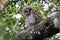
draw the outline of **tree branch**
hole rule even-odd
[[[20,32],[13,36],[10,40],[42,40],[46,38],[50,37],[59,32],[59,29],[55,28],[54,29],[53,19],[49,18],[47,19],[43,20],[45,21],[40,21],[42,22],[36,25],[34,25],[34,27],[28,29],[22,32]],[[37,25],[38,25],[38,26],[37,27]]]

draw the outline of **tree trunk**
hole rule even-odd
[[[52,23],[53,21],[53,19],[49,18],[47,19],[46,19],[40,23],[39,23],[37,27],[35,24],[35,26],[26,30],[27,31],[20,32],[13,36],[10,40],[44,40],[46,38],[50,37],[59,32],[59,29],[55,28],[54,29],[54,24]],[[52,24],[52,25],[51,26],[51,24]]]

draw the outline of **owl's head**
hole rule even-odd
[[[33,11],[33,7],[29,6],[28,6],[24,8],[24,15],[27,16],[31,15],[32,12],[33,14],[34,9]]]

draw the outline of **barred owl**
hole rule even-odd
[[[26,18],[26,24],[30,27],[39,23],[40,23],[41,19],[39,15],[37,15],[39,14],[35,12],[33,8],[34,7],[28,6],[24,8],[24,14]]]

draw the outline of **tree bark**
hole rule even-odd
[[[46,38],[50,37],[59,32],[59,29],[55,28],[54,29],[53,19],[49,18],[47,19],[46,19],[40,23],[31,28],[27,29],[26,31],[20,32],[13,36],[10,40],[44,40]],[[38,26],[37,27],[37,25],[38,25]]]

